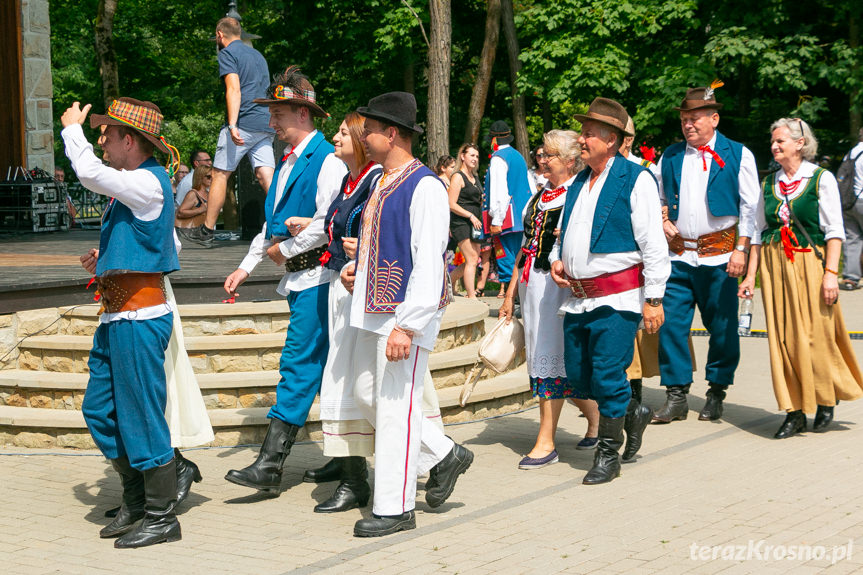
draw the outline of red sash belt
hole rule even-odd
[[[623,270],[604,274],[592,278],[580,279],[569,278],[571,288],[573,296],[580,299],[601,297],[624,292],[644,286],[643,263],[639,263]]]

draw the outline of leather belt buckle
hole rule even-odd
[[[581,281],[577,280],[571,280],[571,290],[574,297],[581,299],[586,299],[587,295],[583,285]]]

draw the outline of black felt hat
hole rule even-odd
[[[487,141],[495,140],[497,144],[502,145],[509,144],[513,141],[514,137],[508,124],[504,121],[498,120],[493,123],[490,127]]]
[[[365,117],[402,127],[419,134],[423,133],[423,129],[416,124],[417,106],[414,95],[406,92],[389,92],[372,98],[367,105],[357,108],[356,112]]]

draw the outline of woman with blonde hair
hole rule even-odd
[[[863,380],[850,340],[838,301],[838,268],[842,243],[845,238],[840,197],[836,179],[830,172],[811,163],[817,152],[817,142],[810,127],[799,118],[783,118],[771,125],[771,152],[781,169],[762,180],[764,210],[758,214],[763,246],[753,245],[746,277],[739,287],[739,297],[751,298],[754,290],[755,274],[760,262],[762,297],[765,311],[773,386],[779,408],[788,414],[774,437],[784,439],[806,430],[806,413],[815,413],[812,431],[825,431],[833,419],[834,406],[840,400],[854,400],[863,396]]]
[[[588,428],[585,438],[577,445],[577,449],[592,449],[597,445],[599,414],[596,402],[585,397],[578,397],[566,374],[564,359],[563,317],[557,312],[569,295],[569,291],[558,287],[551,277],[549,255],[556,239],[555,231],[566,200],[566,193],[582,166],[576,131],[552,130],[544,135],[543,154],[537,154],[538,171],[548,179],[546,187],[535,194],[527,204],[523,215],[524,235],[521,252],[517,255],[512,277],[498,316],[512,319],[516,289],[519,294],[525,330],[525,346],[532,394],[539,398],[540,416],[540,428],[534,447],[519,463],[519,469],[536,469],[558,462],[558,454],[555,447],[555,435],[559,418],[565,399],[572,399],[588,419]]]
[[[175,228],[183,229],[196,228],[202,224],[206,217],[210,185],[212,180],[212,166],[206,165],[200,165],[193,170],[192,189],[186,194],[178,208],[175,217]]]
[[[468,298],[476,298],[475,277],[480,251],[482,196],[482,190],[478,183],[477,171],[479,160],[479,150],[475,144],[465,143],[460,148],[456,158],[455,169],[451,177],[448,191],[451,214],[450,223],[450,234],[465,259],[464,265],[453,271],[452,278],[453,284],[462,277]]]

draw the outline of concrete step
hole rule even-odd
[[[0,405],[0,443],[28,447],[59,448],[65,447],[86,448],[94,447],[81,412],[77,410],[47,409]],[[531,401],[526,366],[522,365],[513,371],[478,383],[467,405],[463,409],[458,403],[461,386],[437,390],[444,423],[458,423],[514,411],[522,408]],[[260,442],[266,429],[268,407],[254,407],[248,408],[207,410],[217,438],[212,445],[235,445],[241,443]],[[320,439],[319,405],[317,399],[312,407],[303,436]]]

